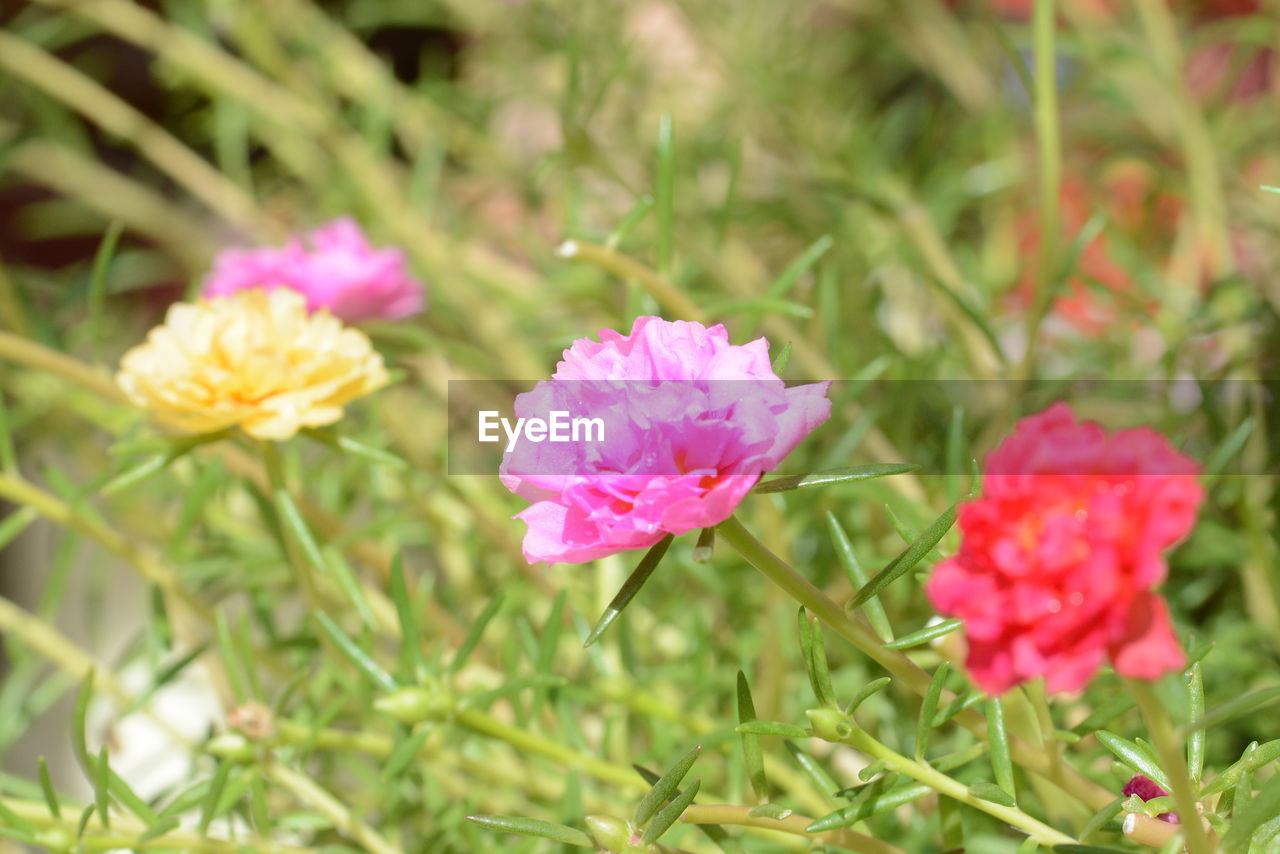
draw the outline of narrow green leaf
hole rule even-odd
[[[714,550],[715,536],[715,527],[708,527],[701,530],[694,548],[692,558],[697,563],[704,564],[709,562],[712,558]]]
[[[788,740],[783,742],[784,747],[819,792],[833,792],[839,787],[821,765],[811,756],[792,741]]]
[[[1101,830],[1109,822],[1120,814],[1123,810],[1125,798],[1118,797],[1093,815],[1082,829],[1078,837],[1083,841],[1087,842],[1092,835]]]
[[[951,633],[963,627],[963,622],[958,619],[948,619],[904,636],[884,645],[886,649],[900,650],[920,645]]]
[[[391,692],[398,690],[399,686],[393,678],[384,670],[359,646],[324,612],[317,610],[312,612],[314,617],[324,632],[339,650],[362,672],[373,682],[384,690]]]
[[[841,564],[850,582],[852,589],[857,590],[867,584],[868,578],[859,561],[849,538],[833,513],[828,511],[826,515],[829,533]],[[878,597],[872,596],[862,606],[868,621],[873,629],[882,641],[892,641],[894,637],[892,629],[883,606]]]
[[[39,513],[32,507],[25,505],[10,513],[6,518],[0,521],[0,551],[21,534],[34,522],[39,518]]]
[[[1222,854],[1248,854],[1250,840],[1262,824],[1280,815],[1280,776],[1274,776],[1264,784],[1253,799],[1246,804],[1235,803],[1232,822],[1230,828],[1223,838],[1221,850]]]
[[[77,831],[76,836],[77,840],[82,839],[89,822],[96,809],[96,805],[91,803],[87,805],[82,811],[77,823]]]
[[[85,677],[77,694],[72,727],[73,746],[82,767],[86,773],[92,775],[94,764],[88,751],[87,744],[87,711],[92,695],[95,672],[91,669]]]
[[[818,702],[821,706],[832,708],[836,706],[825,649],[825,643],[822,625],[815,619],[810,619],[802,607],[798,616],[802,626],[802,643],[806,657],[811,685]]]
[[[135,697],[129,707],[121,717],[126,717],[144,706],[158,691],[171,682],[179,675],[197,658],[207,651],[208,647],[207,643],[198,646],[168,666],[161,670],[147,690]]]
[[[417,756],[423,745],[431,733],[431,728],[423,727],[416,732],[408,735],[397,742],[386,762],[381,775],[383,780],[393,780],[399,778]]]
[[[659,120],[656,173],[656,181],[654,193],[655,203],[657,272],[663,276],[669,276],[672,271],[674,236],[674,198],[675,174],[673,133],[671,115],[663,114]]]
[[[969,793],[975,798],[1009,807],[1016,807],[1016,801],[1001,787],[988,781],[980,780],[969,786]]]
[[[467,815],[467,820],[498,832],[538,837],[578,847],[595,848],[595,843],[588,835],[576,829],[555,823],[529,818],[482,815]]]
[[[960,474],[966,454],[963,425],[964,419],[964,410],[962,406],[954,405],[948,427],[945,458],[946,462],[947,484],[948,498],[954,505],[959,499],[959,482]]]
[[[340,434],[328,429],[306,428],[301,432],[309,438],[317,442],[359,458],[378,464],[402,470],[408,469],[410,466],[407,460],[393,453],[361,442],[349,436]]]
[[[1205,700],[1201,665],[1197,662],[1191,666],[1187,673],[1188,716],[1191,721],[1205,716]],[[1187,760],[1189,772],[1193,781],[1199,781],[1203,774],[1205,754],[1205,729],[1194,729],[1187,736]]]
[[[673,539],[673,535],[667,535],[647,551],[636,568],[626,580],[605,611],[590,632],[584,642],[584,647],[591,647],[616,619],[639,591],[664,557]]]
[[[112,220],[103,236],[94,258],[88,293],[88,322],[95,360],[100,356],[102,341],[102,324],[109,267],[114,257],[119,239],[123,231],[123,222],[119,220]]]
[[[327,568],[319,545],[289,492],[284,489],[277,489],[272,492],[277,513],[289,536],[300,546],[308,562],[319,572],[325,572]]]
[[[1222,442],[1209,456],[1206,460],[1204,468],[1204,475],[1211,477],[1222,473],[1228,464],[1240,453],[1253,431],[1253,418],[1245,418]]]
[[[608,236],[604,245],[611,249],[616,249],[621,242],[644,218],[654,208],[654,199],[652,195],[646,194],[641,197],[627,214],[620,220],[618,224]]]
[[[1117,695],[1106,701],[1101,705],[1084,720],[1072,728],[1072,732],[1081,735],[1087,735],[1106,725],[1135,706],[1136,702],[1130,694],[1125,693]]]
[[[872,479],[915,471],[919,466],[906,464],[870,464],[837,468],[804,475],[792,475],[777,477],[757,484],[753,491],[760,494],[781,492],[817,486],[823,486]]]
[[[1028,837],[1023,840],[1014,854],[1036,854],[1039,850],[1039,845],[1037,841],[1034,837]]]
[[[425,662],[422,652],[420,631],[412,600],[408,590],[402,555],[397,553],[392,562],[390,584],[390,594],[396,610],[398,622],[401,630],[401,661],[400,674],[406,682],[416,682],[419,676],[425,669]]]
[[[19,473],[17,459],[9,422],[8,409],[4,394],[0,391],[0,470],[14,474]]]
[[[893,680],[889,677],[881,677],[868,683],[862,687],[850,702],[844,712],[848,715],[852,715],[856,710],[864,701],[889,685]]]
[[[38,759],[38,768],[39,778],[43,795],[51,816],[58,820],[61,816],[60,802],[52,782],[45,757],[41,755]]]
[[[966,710],[982,703],[985,699],[985,694],[980,690],[971,688],[966,690],[937,711],[932,722],[933,727],[937,728]]]
[[[218,606],[215,610],[215,632],[222,664],[234,697],[238,703],[245,703],[250,696],[244,673],[247,664],[242,660],[230,626],[230,619],[225,609]]]
[[[743,732],[739,727],[738,731],[748,777],[759,803],[768,802],[769,790],[759,736],[753,733]],[[757,721],[754,705],[748,682],[743,671],[739,670],[737,674],[737,709],[739,726]]]
[[[1201,798],[1224,792],[1234,786],[1242,777],[1263,766],[1280,758],[1280,738],[1259,745],[1255,742],[1250,745],[1238,760],[1201,789]]]
[[[1120,849],[1091,845],[1073,844],[1061,844],[1053,847],[1053,851],[1059,854],[1125,854],[1127,853]]]
[[[36,827],[28,821],[17,814],[0,799],[0,821],[25,834],[32,835],[37,832]]]
[[[773,360],[772,367],[774,374],[780,376],[789,363],[792,352],[793,346],[791,341],[787,341]]]
[[[811,734],[808,729],[782,722],[758,721],[744,722],[736,727],[735,731],[741,734],[772,736],[787,738],[808,738]]]
[[[992,698],[986,701],[987,711],[987,728],[989,753],[996,784],[1012,798],[1016,800],[1016,787],[1009,745],[1005,726],[1003,704],[999,698]]]
[[[497,594],[490,600],[477,618],[472,622],[464,639],[455,654],[449,668],[450,672],[455,673],[459,671],[475,648],[479,641],[486,627],[496,614],[503,603],[504,599],[503,594]]]
[[[856,608],[881,591],[895,580],[909,571],[933,549],[955,522],[957,511],[956,505],[952,505],[922,533],[901,553],[856,593],[847,607]]]
[[[139,844],[145,843],[163,836],[176,828],[180,825],[180,819],[174,816],[170,816],[165,818],[160,819],[150,826],[140,835],[138,840]]]
[[[231,768],[231,763],[225,760],[219,762],[210,784],[204,796],[198,828],[200,835],[206,835],[209,826],[215,816],[216,810],[230,774]]]
[[[693,800],[700,788],[701,783],[700,779],[695,779],[693,783],[682,792],[676,795],[672,801],[656,813],[644,830],[642,837],[642,845],[649,845],[655,842],[676,822]]]
[[[1255,690],[1239,696],[1219,705],[1197,719],[1193,719],[1184,729],[1188,732],[1212,728],[1256,711],[1280,700],[1280,684]]]
[[[638,827],[644,827],[658,810],[673,794],[702,751],[700,746],[688,752],[659,779],[641,800],[635,811],[632,824]]]
[[[1123,763],[1153,780],[1167,791],[1171,789],[1168,778],[1157,764],[1151,761],[1149,754],[1136,743],[1105,730],[1099,730],[1096,734],[1097,739]]]
[[[105,828],[110,828],[109,805],[109,792],[110,770],[108,762],[108,752],[105,744],[99,752],[93,778],[95,803],[101,824]]]
[[[815,820],[804,829],[808,833],[818,833],[850,826],[871,816],[897,808],[933,792],[930,787],[920,784],[912,784],[877,794],[871,788],[878,783],[869,784],[867,795],[862,799],[848,806]]]
[[[917,723],[915,749],[915,758],[919,760],[923,759],[932,729],[932,723],[943,688],[950,671],[950,663],[944,660],[936,670],[923,700]]]
[[[885,771],[887,767],[887,760],[880,759],[872,762],[860,770],[858,774],[860,780],[865,783],[870,781]]]
[[[331,571],[345,597],[350,603],[363,624],[370,629],[376,628],[377,620],[363,590],[350,565],[339,550],[327,545],[322,548],[322,553],[325,564]]]

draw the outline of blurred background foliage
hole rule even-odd
[[[1037,195],[1057,182],[1038,155],[1030,87],[1030,31],[1019,4],[927,0],[410,2],[39,0],[0,7],[0,319],[8,332],[110,369],[178,297],[193,294],[218,247],[275,241],[339,215],[352,214],[378,242],[403,246],[430,292],[424,316],[368,329],[396,369],[397,385],[358,406],[339,429],[409,461],[404,470],[300,439],[285,448],[285,467],[320,542],[352,579],[331,591],[330,613],[366,648],[393,661],[398,645],[382,633],[393,556],[402,556],[419,617],[424,668],[485,717],[612,769],[538,750],[477,720],[429,727],[419,760],[388,769],[386,749],[416,736],[372,709],[372,686],[304,626],[271,501],[253,461],[231,445],[202,449],[149,480],[105,496],[101,486],[154,451],[146,424],[117,400],[31,365],[3,364],[3,389],[23,475],[76,514],[96,520],[173,571],[210,609],[211,624],[174,618],[126,565],[132,555],[7,507],[0,587],[97,658],[143,706],[185,690],[182,762],[138,793],[161,801],[212,772],[204,742],[251,695],[273,706],[294,742],[283,753],[409,851],[547,850],[466,824],[468,812],[516,813],[578,824],[585,812],[625,813],[644,785],[629,763],[659,768],[696,743],[704,792],[733,803],[751,802],[733,724],[736,670],[749,674],[760,718],[799,722],[812,702],[795,638],[795,607],[725,549],[703,565],[678,541],[639,598],[595,648],[580,643],[640,555],[546,569],[522,561],[515,501],[493,477],[446,476],[447,381],[545,377],[570,340],[651,312],[725,322],[737,343],[761,335],[793,348],[786,374],[797,379],[914,380],[1065,378],[1252,380],[1276,375],[1280,199],[1259,189],[1279,180],[1275,4],[1061,2],[1056,38],[1061,164],[1056,227],[1045,233]],[[1175,554],[1168,592],[1183,637],[1215,644],[1204,665],[1210,706],[1275,681],[1280,632],[1273,477],[1216,476],[1197,534]],[[743,509],[757,535],[840,601],[850,590],[822,518],[828,510],[846,527],[862,565],[878,568],[971,484],[968,475],[900,478],[751,499]],[[799,451],[812,466],[945,457],[964,471],[1022,412],[921,410],[852,382],[832,421]],[[35,756],[49,755],[57,787],[88,797],[66,733],[76,673],[50,666],[23,638],[6,633],[7,674],[0,695],[0,789],[35,800]],[[1274,428],[1256,397],[1196,402],[1077,401],[1113,427],[1148,420],[1178,441],[1189,423],[1237,471],[1275,472]],[[282,830],[338,846],[331,819],[296,804],[282,783],[257,776],[222,810],[264,835]],[[837,806],[830,793],[857,780],[851,753],[818,754],[816,771],[772,743],[769,767],[781,802],[814,816]],[[874,817],[869,829],[911,851],[937,851],[942,815],[927,804]],[[1234,718],[1209,734],[1208,767],[1225,768],[1252,741],[1280,737],[1273,709]],[[155,768],[129,741],[155,746],[155,728],[130,736],[109,706],[90,716],[92,745],[106,743],[120,767]],[[909,743],[919,699],[896,685],[864,706],[867,725]],[[880,597],[898,634],[916,630],[932,615],[910,578]],[[881,672],[860,655],[829,641],[836,692],[847,697]],[[1090,737],[1070,748],[1090,774],[1118,792],[1128,775]],[[328,749],[297,734],[317,725],[389,739],[376,750]],[[1017,841],[980,812],[962,812],[973,850],[1012,851]],[[1047,241],[1058,250],[1048,317],[1034,319],[1036,259]],[[1087,695],[1058,705],[1063,728],[1079,723],[1113,692],[1106,677]],[[478,614],[498,608],[465,665],[445,674]],[[752,837],[751,851],[794,849],[795,839]],[[934,743],[960,750],[972,737],[943,729]],[[675,844],[709,851],[700,836],[676,830]],[[1129,710],[1110,728],[1133,735],[1139,719]],[[924,646],[912,656],[931,670],[940,654]],[[605,251],[559,252],[567,238]]]

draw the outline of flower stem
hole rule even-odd
[[[79,360],[16,334],[0,331],[0,358],[59,376],[85,388],[112,402],[125,402],[125,397],[110,375]]]
[[[1184,747],[1178,741],[1164,705],[1156,696],[1150,684],[1137,680],[1125,680],[1137,702],[1160,759],[1162,767],[1169,780],[1186,842],[1188,854],[1212,854],[1213,847],[1205,831],[1185,759]]]
[[[295,798],[328,818],[337,828],[372,854],[401,854],[400,849],[389,842],[373,828],[356,816],[336,798],[305,775],[278,762],[270,762],[265,767],[265,775],[275,783],[292,794]]]
[[[258,838],[242,839],[234,841],[214,839],[188,832],[174,831],[143,842],[138,839],[148,830],[144,825],[128,816],[112,815],[112,829],[103,829],[96,811],[89,820],[79,844],[85,851],[140,850],[190,851],[202,854],[236,854],[248,850],[265,854],[308,854],[312,849],[281,844]],[[64,808],[62,819],[51,816],[45,803],[4,798],[3,804],[16,815],[40,829],[60,831],[72,840],[76,838],[78,809]]]
[[[287,517],[296,516],[298,525],[306,526],[305,521],[296,513],[287,487],[277,444],[268,440],[260,443],[263,461],[272,500],[282,528],[281,532],[287,554],[305,598],[311,608],[319,608],[321,604],[313,571],[322,567],[313,567],[313,561],[299,551],[303,545],[299,541],[299,534],[287,522]],[[303,536],[308,536],[307,532],[302,532]]]
[[[835,631],[886,669],[895,679],[922,696],[928,691],[930,677],[902,653],[885,649],[870,628],[853,619],[838,605],[784,561],[755,539],[734,516],[717,527],[717,535],[752,565]],[[1022,767],[1041,776],[1095,810],[1100,809],[1115,800],[1114,793],[1093,782],[1066,763],[1052,767],[1039,745],[1033,746],[1018,738],[1010,738],[1010,746],[1012,759]],[[1166,844],[1177,830],[1174,826],[1140,815],[1130,839],[1156,847]],[[956,715],[955,721],[983,740],[987,738],[986,720],[972,708]],[[942,702],[952,699],[950,692],[943,692]]]
[[[941,794],[979,810],[1023,831],[1043,845],[1052,846],[1077,842],[1073,838],[1043,823],[1015,807],[1009,807],[979,798],[970,793],[968,787],[924,763],[915,761],[892,750],[855,725],[850,733],[841,740],[873,759],[882,760],[891,768],[928,786]]]
[[[1038,149],[1040,201],[1039,222],[1039,248],[1037,260],[1033,303],[1027,317],[1025,353],[1018,371],[1018,379],[1030,379],[1034,369],[1037,340],[1041,326],[1051,307],[1059,267],[1060,221],[1061,149],[1056,68],[1055,22],[1056,0],[1035,0],[1032,13],[1034,122]]]
[[[583,755],[559,744],[498,720],[478,710],[469,708],[458,711],[455,719],[457,723],[475,732],[504,741],[521,751],[543,756],[568,766],[581,769],[597,779],[637,791],[645,791],[648,787],[640,777],[632,770],[601,759]]]
[[[784,819],[777,819],[750,815],[750,807],[721,804],[693,805],[685,810],[680,819],[683,823],[745,826],[783,832],[821,841],[861,854],[905,854],[902,849],[889,843],[845,828],[821,833],[809,833],[804,830],[812,822],[811,818],[794,814]]]

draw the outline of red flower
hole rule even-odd
[[[1169,793],[1145,775],[1137,774],[1131,778],[1122,790],[1124,796],[1136,795],[1145,802],[1158,797],[1168,796]],[[1159,814],[1158,819],[1170,823],[1179,824],[1177,813],[1167,812]]]
[[[1172,630],[1165,601],[1151,590],[1166,577],[1164,551],[1190,532],[1204,493],[1194,477],[1199,467],[1148,428],[1124,430],[1109,435],[1095,422],[1078,422],[1066,403],[1025,419],[987,459],[981,498],[961,508],[958,522],[964,538],[958,554],[938,565],[925,589],[938,611],[964,620],[969,649],[966,667],[977,686],[995,695],[1036,677],[1046,676],[1049,691],[1078,691],[1108,657],[1120,675],[1149,680],[1184,667],[1185,657]]]

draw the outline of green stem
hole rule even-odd
[[[570,767],[581,769],[597,779],[636,791],[645,791],[648,787],[634,770],[603,760],[580,754],[562,745],[500,721],[475,709],[461,709],[455,719],[457,723],[475,732],[504,741],[521,751],[542,756]]]
[[[401,854],[400,849],[389,842],[373,828],[356,816],[336,798],[305,775],[277,762],[265,764],[265,774],[267,778],[289,792],[298,800],[325,816],[343,833],[361,845],[371,854]]]
[[[1059,260],[1060,226],[1059,210],[1061,177],[1061,150],[1056,69],[1055,22],[1056,0],[1035,0],[1032,19],[1034,82],[1034,121],[1038,150],[1040,199],[1039,242],[1033,303],[1027,318],[1026,348],[1018,375],[1022,379],[1030,378],[1034,370],[1036,346],[1040,328],[1052,305]]]
[[[558,253],[563,258],[586,262],[626,280],[635,281],[656,301],[663,310],[681,319],[701,322],[706,319],[704,312],[678,288],[668,280],[644,265],[612,249],[578,240],[567,240],[559,246]]]
[[[921,762],[914,761],[885,746],[855,725],[849,734],[838,739],[874,759],[883,760],[889,767],[926,785],[939,793],[979,810],[1023,831],[1043,845],[1072,844],[1076,840],[1017,809],[981,799],[971,794],[967,786]]]
[[[309,607],[315,609],[321,606],[314,571],[321,568],[312,566],[312,562],[300,552],[301,544],[297,542],[295,534],[283,518],[293,503],[287,488],[277,442],[267,440],[260,443],[263,460],[273,504],[280,519],[281,533],[289,560]],[[305,521],[299,523],[305,526]]]
[[[128,815],[112,815],[112,829],[103,828],[96,811],[88,822],[80,844],[85,851],[140,850],[191,851],[200,854],[236,854],[248,850],[265,854],[309,854],[313,849],[281,844],[259,838],[240,839],[235,841],[214,839],[187,832],[174,831],[140,843],[139,838],[148,828]],[[24,820],[42,830],[59,832],[72,842],[76,837],[78,808],[65,807],[63,812],[64,818],[55,818],[51,816],[45,803],[10,799],[4,799],[4,805]]]
[[[0,497],[32,508],[43,517],[87,536],[138,569],[141,575],[183,604],[193,613],[206,622],[213,621],[209,611],[194,595],[183,586],[171,568],[166,565],[150,550],[136,544],[113,529],[15,475],[0,472]]]
[[[861,854],[905,854],[904,850],[887,842],[852,831],[847,828],[817,833],[809,833],[804,830],[814,819],[794,814],[784,819],[776,819],[750,815],[750,807],[720,804],[700,805],[689,806],[681,816],[681,822],[688,824],[713,825],[733,825],[771,830],[805,837],[821,841]]]
[[[1185,759],[1184,746],[1179,743],[1164,705],[1148,683],[1133,679],[1125,681],[1138,704],[1160,759],[1162,768],[1169,780],[1186,842],[1188,854],[1212,854],[1213,848],[1206,833]]]
[[[930,677],[902,653],[885,649],[870,628],[850,618],[846,612],[793,568],[776,556],[750,534],[734,516],[717,527],[718,536],[757,569],[835,631],[882,666],[898,681],[922,696],[928,691]],[[1010,750],[1013,761],[1029,771],[1039,775],[1095,810],[1100,809],[1115,800],[1116,794],[1093,782],[1066,763],[1053,767],[1038,745],[1033,746],[1017,738],[1010,738]],[[1174,826],[1140,815],[1130,838],[1156,848],[1166,844],[1177,830]],[[987,736],[986,719],[971,708],[956,716],[955,721],[984,741]],[[950,692],[944,692],[940,702],[945,703],[954,697]]]
[[[0,358],[17,363],[61,377],[85,388],[112,402],[125,402],[125,397],[110,375],[81,361],[16,334],[0,331]]]

